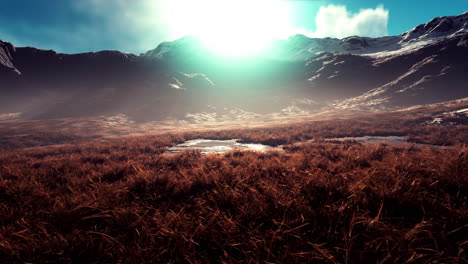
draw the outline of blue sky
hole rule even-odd
[[[162,41],[175,39],[186,33],[182,30],[197,18],[197,12],[209,10],[208,1],[189,0],[200,5],[184,11],[194,17],[182,19],[179,11],[185,8],[182,0],[175,4],[174,0],[0,0],[0,39],[11,42],[18,46],[33,46],[46,49],[53,49],[60,52],[73,53],[113,49],[127,52],[140,53],[156,47]],[[303,33],[313,36],[324,36],[328,34],[333,37],[342,37],[344,33],[352,35],[358,33],[373,35],[399,34],[431,19],[437,16],[456,15],[468,11],[468,0],[441,1],[437,0],[385,0],[379,1],[349,0],[282,0],[289,6],[289,22],[292,35],[297,28],[297,33]],[[361,17],[360,28],[343,27],[340,32],[332,32],[338,23],[327,21],[331,18],[343,16],[351,23],[365,9],[370,18]],[[270,6],[265,3],[262,11],[268,12]],[[372,31],[366,31],[368,27],[379,25]],[[174,29],[177,22],[178,32]],[[324,19],[321,23],[318,17]],[[238,16],[242,20],[242,13]]]
[[[314,17],[319,8],[310,8],[311,5],[320,6],[331,4],[346,6],[351,12],[355,13],[364,8],[374,8],[381,3],[389,12],[389,17],[388,30],[390,35],[397,35],[415,27],[420,24],[425,23],[435,17],[441,16],[458,15],[468,10],[468,0],[451,0],[447,1],[439,0],[385,0],[381,1],[363,0],[340,0],[336,1],[332,0],[302,1],[298,0],[296,4],[302,11],[301,17],[306,16]],[[314,27],[314,20],[308,20],[308,27]]]

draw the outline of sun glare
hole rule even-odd
[[[194,35],[200,38],[207,48],[223,56],[251,56],[260,53],[269,47],[273,39],[283,38],[287,37],[289,22],[289,11],[287,3],[277,0],[201,0],[197,1],[177,0],[172,0],[169,5],[170,10],[169,15],[172,22],[170,26],[172,33],[175,37],[180,37],[186,35]]]

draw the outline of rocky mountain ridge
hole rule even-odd
[[[327,38],[317,39],[297,35],[285,40],[278,41],[273,49],[252,58],[228,59],[214,56],[194,37],[187,37],[171,42],[163,42],[155,49],[140,55],[129,54],[116,51],[106,51],[77,54],[64,54],[28,47],[16,47],[10,43],[0,41],[0,114],[21,113],[24,118],[35,119],[90,116],[94,115],[123,113],[137,120],[148,120],[172,118],[184,118],[192,113],[212,111],[217,112],[233,112],[228,109],[240,109],[255,113],[271,113],[299,107],[314,112],[328,108],[370,110],[384,110],[467,97],[468,91],[466,72],[468,53],[468,11],[458,16],[439,17],[400,35],[379,38],[351,37],[340,39]]]

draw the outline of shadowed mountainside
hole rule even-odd
[[[468,63],[465,59],[468,54],[468,12],[458,16],[436,18],[401,35],[378,38],[352,37],[341,39],[313,39],[298,35],[286,40],[277,41],[272,49],[254,57],[244,58],[228,58],[216,55],[205,49],[195,37],[187,37],[171,42],[161,43],[157,48],[139,56],[115,51],[106,51],[70,55],[32,48],[20,48],[6,42],[0,42],[0,114],[21,113],[22,118],[39,119],[124,114],[136,120],[160,120],[170,118],[184,118],[188,113],[209,112],[222,113],[237,109],[259,113],[277,112],[299,102],[308,102],[300,106],[310,111],[333,107],[364,110],[389,109],[456,99],[468,96],[466,70]]]

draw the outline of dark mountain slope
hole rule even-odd
[[[399,56],[391,56],[375,60],[375,65],[380,68],[384,72],[394,72],[396,76],[391,80],[357,97],[346,100],[339,105],[342,107],[377,109],[405,107],[422,104],[428,104],[460,98],[468,96],[468,76],[467,72],[468,66],[468,34],[461,34],[420,49],[412,53]]]
[[[205,112],[223,113],[237,108],[258,113],[278,112],[300,101],[313,102],[305,107],[316,112],[324,107],[332,107],[360,109],[388,109],[468,97],[466,70],[468,66],[468,12],[458,16],[436,18],[401,35],[378,38],[349,37],[342,39],[313,39],[298,35],[286,40],[276,42],[276,46],[267,52],[248,58],[229,58],[218,56],[205,49],[195,37],[187,37],[171,42],[164,42],[155,49],[139,56],[113,51],[77,54],[64,54],[29,47],[21,48],[0,40],[0,114],[21,112],[23,118],[38,119],[124,114],[141,121],[171,118],[184,118],[188,113]]]

